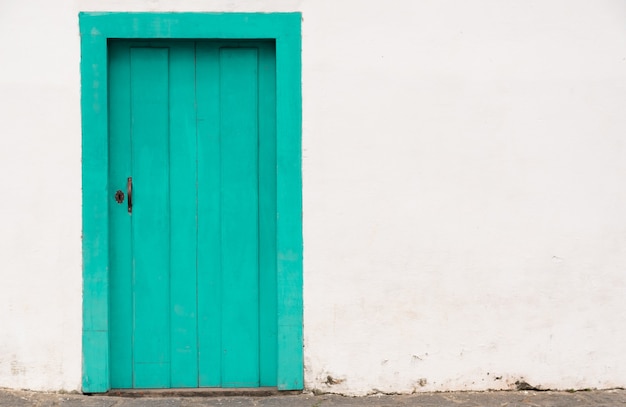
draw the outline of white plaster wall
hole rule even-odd
[[[78,11],[301,11],[303,15],[303,123],[305,358],[306,388],[351,394],[437,390],[511,388],[518,379],[545,388],[626,387],[626,144],[626,2],[619,0],[368,0],[133,0],[4,1],[0,5],[0,274],[0,387],[75,390],[80,388],[81,348],[81,169]]]

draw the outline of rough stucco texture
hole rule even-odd
[[[79,11],[301,11],[303,15],[303,136],[305,380],[308,389],[354,394],[440,390],[507,389],[522,381],[548,389],[626,387],[626,163],[626,3],[618,0],[568,0],[374,1],[344,0],[178,1],[138,0],[6,1],[0,6],[0,184],[4,190],[0,202],[0,387],[73,390],[80,389],[81,353],[81,217],[80,54],[77,15]]]

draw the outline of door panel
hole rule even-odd
[[[170,366],[169,281],[170,242],[169,201],[169,53],[168,48],[130,48],[131,135],[131,171],[133,186],[132,197],[134,202],[148,203],[136,207],[131,218],[131,239],[133,283],[134,321],[133,343],[141,345],[134,347],[133,363],[134,373],[134,386],[139,388],[168,387]]]
[[[257,50],[252,48],[222,48],[219,53],[220,65],[220,124],[221,146],[221,215],[222,297],[223,317],[222,340],[222,385],[226,387],[250,387],[259,385],[258,360],[259,356],[258,317],[259,310],[258,285],[258,156],[257,83],[258,71]]]
[[[120,41],[109,44],[110,186],[112,197],[117,189],[125,190],[127,176],[133,178],[133,214],[123,204],[111,203],[110,352],[111,380],[113,388],[222,387],[276,386],[276,374],[275,123],[275,57],[273,44],[258,42],[167,42]]]
[[[221,167],[219,85],[220,64],[219,59],[219,47],[215,44],[203,42],[196,45],[197,120],[198,170],[198,185],[203,187],[198,189],[198,244],[197,263],[198,271],[198,343],[199,385],[205,387],[220,387],[222,382],[221,369],[214,368],[222,364],[222,332],[214,327],[222,325],[222,277],[221,234],[214,232],[221,229]]]
[[[196,207],[197,195],[197,173],[195,90],[195,46],[193,42],[180,42],[170,49],[170,113],[169,117],[170,145],[169,165],[170,169],[170,240],[171,244],[170,273],[171,305],[170,309],[171,327],[171,387],[196,387],[198,382],[197,341],[196,274],[197,231]]]
[[[276,66],[273,46],[268,46],[258,47],[259,57],[258,103],[259,138],[259,213],[268,215],[259,217],[260,240],[259,245],[259,267],[262,271],[259,283],[259,302],[260,312],[259,316],[260,330],[259,344],[260,348],[260,386],[276,386],[277,358],[277,295],[276,228],[276,215],[269,216],[277,213],[276,204],[276,93]]]
[[[112,388],[126,388],[133,386],[133,349],[132,345],[133,337],[133,279],[131,241],[131,218],[125,209],[126,201],[121,205],[109,201],[109,240],[110,253],[109,288],[110,292],[109,317],[109,345],[110,361],[109,365],[111,384]],[[129,49],[113,43],[109,49],[109,195],[120,189],[126,195],[127,178],[131,173],[131,159],[130,128],[131,124],[130,105],[130,72]]]

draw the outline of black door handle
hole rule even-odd
[[[132,213],[132,177],[128,177],[127,182],[127,197],[128,209],[128,213]]]

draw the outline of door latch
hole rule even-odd
[[[114,197],[116,202],[119,204],[123,203],[125,197],[124,193],[120,190],[119,190],[115,193]]]
[[[128,213],[132,213],[132,188],[133,186],[132,181],[132,177],[128,177],[127,180],[127,190],[128,200],[127,198],[128,206]]]

